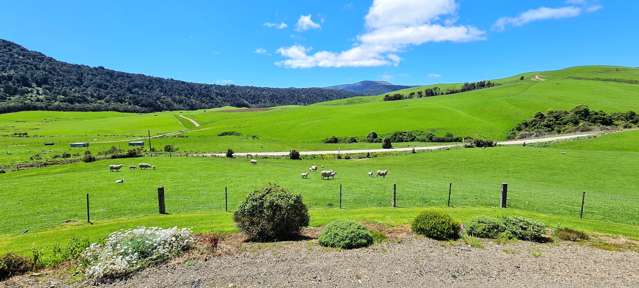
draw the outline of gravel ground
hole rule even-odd
[[[363,249],[343,251],[319,247],[316,241],[287,242],[274,244],[243,244],[242,251],[229,255],[188,260],[184,259],[143,271],[126,280],[107,285],[105,287],[489,287],[639,287],[639,252],[612,252],[568,242],[557,244],[541,244],[518,242],[501,245],[485,240],[482,248],[472,248],[463,244],[442,242],[416,237],[412,237],[399,243],[386,243]],[[64,286],[49,277],[35,281],[33,276],[5,283],[10,286],[19,282],[22,286],[60,287]]]

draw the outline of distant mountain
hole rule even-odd
[[[414,86],[395,85],[385,81],[361,81],[356,83],[339,85],[327,87],[325,88],[331,89],[350,92],[359,95],[378,95],[398,90],[414,87]]]
[[[121,111],[130,112],[149,112],[167,110],[185,110],[218,107],[229,105],[245,107],[256,106],[260,107],[295,104],[305,104],[357,96],[355,93],[344,90],[317,88],[271,88],[244,86],[199,84],[129,73],[120,72],[99,67],[95,68],[83,65],[78,65],[61,62],[37,52],[31,51],[12,42],[0,39],[0,113],[28,110]]]

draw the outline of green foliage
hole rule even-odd
[[[177,152],[178,149],[172,145],[170,144],[166,144],[168,145],[165,145],[163,149],[165,153],[166,152]]]
[[[52,252],[50,258],[44,260],[44,266],[54,266],[64,262],[70,260],[78,259],[81,254],[89,247],[91,243],[85,239],[81,239],[74,237],[68,241],[66,245],[62,246],[58,243],[52,248]]]
[[[232,131],[224,131],[219,133],[216,135],[221,137],[225,136],[241,136],[241,134],[240,132]]]
[[[295,150],[291,150],[289,153],[289,158],[292,160],[301,160],[301,156],[299,152],[300,151]]]
[[[391,149],[393,147],[390,138],[385,138],[383,139],[382,148],[385,149]]]
[[[418,215],[414,220],[412,224],[412,228],[413,232],[438,240],[454,240],[460,238],[461,225],[446,214],[441,212],[427,210]]]
[[[293,194],[284,188],[274,184],[271,184],[260,190],[255,191],[249,195],[234,214],[234,219],[239,229],[249,237],[252,241],[274,241],[291,239],[298,235],[302,227],[308,226],[309,222],[309,217],[307,209],[302,200],[302,196],[298,194]]]
[[[319,237],[319,244],[326,247],[332,247],[346,249],[351,249],[355,248],[366,247],[372,244],[374,239],[370,231],[360,224],[352,221],[338,220],[330,223],[323,229]]]
[[[628,128],[637,127],[639,124],[639,115],[633,111],[629,111],[624,113],[617,113],[609,114],[603,111],[597,111],[591,110],[587,105],[579,105],[569,111],[561,110],[552,110],[545,113],[541,112],[537,112],[533,118],[522,122],[510,131],[509,138],[524,138],[534,136],[540,136],[548,134],[555,134],[577,132],[589,131],[596,128],[601,129],[617,128],[618,127]]]
[[[228,150],[227,148],[226,157],[229,158],[233,158],[234,156],[234,152],[233,150],[229,148]]]
[[[369,133],[366,138],[367,142],[371,143],[375,143],[379,141],[378,134],[375,132],[373,131]]]
[[[0,281],[4,280],[17,275],[20,275],[32,270],[34,267],[33,263],[28,259],[18,255],[12,254],[6,254],[0,257]]]
[[[501,220],[495,218],[483,217],[479,217],[470,221],[466,227],[466,233],[471,236],[482,238],[486,238],[495,239],[502,233],[507,230],[505,226]]]
[[[96,161],[96,157],[92,155],[90,151],[86,150],[82,158],[82,161],[86,163],[94,162]]]
[[[528,241],[541,242],[545,242],[550,241],[546,235],[546,226],[542,223],[528,218],[516,216],[505,216],[502,220],[506,230],[512,237],[521,240]]]
[[[495,147],[497,143],[496,142],[492,140],[482,139],[474,139],[469,143],[465,144],[465,147],[470,148],[475,148],[473,147],[482,148],[491,147]]]
[[[588,240],[589,238],[588,234],[584,232],[577,230],[569,228],[564,227],[560,227],[554,230],[554,235],[558,238],[562,240],[569,241],[579,241]]]

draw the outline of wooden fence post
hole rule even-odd
[[[224,192],[225,202],[225,212],[228,212],[228,189],[226,185],[225,188]]]
[[[159,213],[162,214],[166,214],[165,197],[165,190],[163,186],[161,186],[157,188],[158,197]]]
[[[507,200],[508,188],[508,184],[506,183],[502,183],[501,186],[500,206],[500,208],[507,208]]]
[[[342,209],[342,184],[340,184],[339,187],[339,208]]]
[[[451,182],[450,184],[449,182],[448,198],[447,206],[450,207],[451,207],[451,201],[452,187],[453,183]]]
[[[89,197],[89,193],[87,193],[86,196],[86,205],[87,219],[87,223],[92,224],[90,218],[90,206]]]
[[[582,199],[580,213],[580,219],[583,219],[584,208],[585,202],[586,192],[583,192],[582,195]]]
[[[396,187],[397,188],[396,184],[393,184],[393,190],[392,207],[395,208],[397,207],[397,201],[396,197],[397,191]]]

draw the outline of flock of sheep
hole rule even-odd
[[[155,166],[151,164],[147,163],[140,163],[137,165],[133,165],[129,166],[130,171],[131,170],[135,170],[139,168],[140,170],[144,170],[151,169],[155,170]],[[119,172],[125,166],[122,164],[111,164],[113,165],[109,165],[109,171],[112,172]],[[118,179],[114,182],[117,184],[122,184],[124,183],[124,179]]]
[[[320,175],[322,180],[330,180],[335,178],[337,172],[333,170],[321,170]],[[308,171],[300,173],[301,179],[308,179],[312,172],[318,172],[318,165],[313,165],[308,168]],[[374,172],[372,171],[367,172],[369,177],[380,177],[384,178],[388,175],[389,171],[387,170],[378,170]],[[251,164],[256,165],[258,160],[252,158],[250,161]]]

